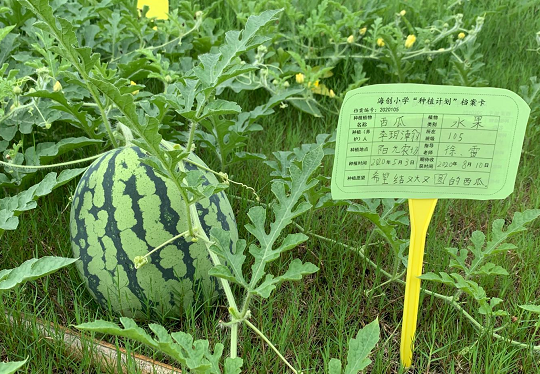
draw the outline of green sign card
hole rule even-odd
[[[530,108],[517,94],[505,89],[426,85],[420,84],[382,84],[358,88],[347,93],[340,112],[331,188],[332,199],[381,198],[453,198],[486,200],[506,198],[513,190]]]

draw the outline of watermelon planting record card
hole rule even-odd
[[[414,336],[416,328],[423,257],[426,233],[438,199],[505,199],[513,190],[530,108],[517,94],[505,89],[425,85],[419,84],[381,84],[356,89],[347,93],[340,112],[331,187],[332,199],[395,198],[409,198],[411,229],[401,340],[401,362],[406,367],[411,366]]]

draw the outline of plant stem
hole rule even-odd
[[[298,374],[298,372],[284,357],[279,351],[268,339],[265,335],[252,324],[249,320],[245,320],[244,322],[269,345],[272,350],[277,354],[286,365],[290,368],[293,373]]]
[[[194,138],[195,131],[197,127],[198,122],[191,122],[190,130],[189,135],[188,141],[186,145],[185,149],[187,152],[191,152]]]
[[[48,165],[33,165],[35,166],[27,165],[22,165],[7,163],[3,161],[0,161],[0,165],[2,165],[5,167],[15,168],[22,169],[45,169],[59,167],[66,166],[78,163],[94,160],[108,152],[104,152],[104,153],[77,160],[60,163]]]
[[[185,231],[175,236],[164,242],[143,256],[141,256],[145,258],[149,256],[163,247],[169,244],[179,238],[186,237],[189,233],[189,231]]]
[[[234,323],[231,327],[231,338],[230,357],[233,359],[237,357],[238,334],[238,323]]]
[[[220,265],[221,263],[218,256],[210,249],[212,243],[205,232],[202,228],[196,206],[195,204],[187,204],[188,213],[187,216],[191,224],[195,223],[196,227],[200,228],[198,235],[205,243],[208,252],[214,266]],[[232,290],[228,281],[222,278],[219,278],[226,296],[227,301],[230,307],[237,311],[238,309]],[[237,357],[238,331],[238,323],[234,323],[231,327],[231,338],[230,357],[233,358]],[[172,149],[172,143],[162,141],[161,144],[168,149]],[[179,168],[184,171],[184,165],[181,161],[178,165]]]
[[[83,78],[87,88],[92,96],[94,100],[97,105],[107,132],[109,138],[114,148],[118,148],[118,144],[113,134],[111,126],[104,108],[100,100],[98,92],[94,88],[89,82],[89,77],[85,74],[87,76],[83,76]],[[78,72],[81,73],[82,69]]]

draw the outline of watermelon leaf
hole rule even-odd
[[[402,246],[407,243],[407,240],[398,237],[396,230],[399,225],[404,223],[407,224],[409,222],[403,222],[392,220],[392,216],[390,213],[405,215],[404,211],[395,212],[395,208],[403,203],[406,199],[365,199],[362,204],[354,203],[349,206],[347,211],[357,214],[371,221],[376,227],[378,232],[390,245],[397,256]],[[383,213],[379,214],[378,209],[381,203],[382,203],[384,207]]]
[[[268,298],[273,290],[281,283],[285,281],[299,280],[305,275],[312,274],[318,271],[320,269],[312,263],[302,263],[301,259],[296,259],[291,262],[287,271],[287,272],[280,276],[276,277],[270,274],[267,274],[263,282],[254,290],[251,292],[263,298]]]
[[[203,119],[210,116],[222,115],[239,113],[241,112],[241,108],[237,103],[225,100],[220,99],[216,99],[208,104],[204,109],[202,115],[199,119]]]
[[[341,361],[335,358],[333,358],[329,361],[328,368],[328,374],[342,374],[342,365]]]
[[[40,165],[47,164],[56,157],[66,153],[74,149],[77,149],[85,146],[103,143],[102,140],[96,139],[91,139],[84,137],[79,137],[75,138],[63,138],[58,143],[48,142],[39,143],[35,146],[28,147],[25,151],[25,157],[28,165]]]
[[[132,339],[157,349],[157,342],[141,328],[137,326],[136,322],[129,318],[125,317],[121,317],[120,320],[124,328],[120,327],[112,322],[101,320],[85,323],[75,326],[78,329],[86,331],[97,332],[105,334],[110,334],[124,337]]]
[[[138,325],[133,319],[121,316],[120,321],[123,327],[121,327],[111,322],[99,320],[93,322],[85,323],[75,326],[78,329],[92,332],[96,332],[129,338],[162,352],[168,355],[180,363],[186,366],[194,373],[220,373],[219,364],[223,351],[223,345],[219,343],[215,345],[213,355],[209,349],[209,342],[206,340],[194,340],[191,335],[183,332],[168,333],[164,327],[158,324],[150,324],[149,327],[156,337],[154,338]]]
[[[30,97],[47,98],[54,101],[59,104],[51,107],[53,108],[62,111],[71,115],[79,124],[73,122],[75,121],[70,121],[70,125],[76,125],[83,129],[87,134],[94,134],[94,132],[92,124],[88,122],[87,113],[83,110],[81,110],[83,103],[81,102],[75,104],[71,102],[67,99],[62,91],[58,92],[52,92],[45,90],[37,90],[37,91],[25,94],[25,97]]]
[[[430,272],[420,275],[420,279],[441,283],[455,288],[454,298],[459,298],[460,294],[464,293],[475,299],[479,305],[479,314],[500,316],[508,314],[502,310],[493,310],[503,299],[487,297],[485,289],[470,278],[481,276],[508,276],[508,270],[487,260],[494,255],[518,248],[514,244],[506,243],[507,239],[526,229],[526,225],[540,216],[540,209],[535,209],[522,212],[515,212],[512,221],[504,231],[505,220],[499,219],[493,221],[491,233],[487,235],[480,231],[473,231],[470,240],[472,244],[464,248],[445,248],[451,257],[450,267],[461,270],[463,274],[442,272],[436,273]]]
[[[251,15],[248,19],[243,31],[228,31],[225,35],[225,42],[219,49],[219,53],[207,53],[199,56],[200,64],[193,69],[195,74],[206,88],[205,90],[208,94],[221,83],[229,79],[253,69],[240,64],[239,61],[232,61],[240,54],[256,47],[270,38],[256,35],[259,29],[271,21],[282,10],[269,10],[257,15]]]
[[[358,331],[356,338],[352,338],[349,342],[349,350],[347,356],[347,364],[344,373],[347,374],[356,374],[369,365],[371,361],[368,357],[371,352],[379,340],[380,330],[378,319],[376,319]]]
[[[50,193],[54,189],[63,185],[82,173],[87,168],[79,168],[77,169],[71,169],[63,170],[58,177],[56,172],[49,173],[38,183],[32,186],[26,190],[14,196],[11,196],[0,199],[0,237],[5,230],[16,230],[19,221],[17,216],[22,212],[36,208],[37,204],[35,200]]]
[[[540,306],[538,305],[527,304],[525,305],[520,305],[519,307],[525,310],[538,314],[540,314]]]
[[[243,363],[243,359],[239,357],[234,358],[228,357],[225,359],[224,374],[240,374]]]
[[[10,25],[12,26],[7,26],[3,28],[0,28],[0,41],[1,41],[17,26],[15,25]]]
[[[41,21],[36,22],[34,26],[52,34],[58,41],[61,45],[61,48],[54,48],[55,52],[61,55],[68,60],[78,69],[87,73],[96,65],[99,60],[99,55],[92,52],[90,48],[86,47],[82,48],[77,48],[78,40],[72,24],[65,19],[54,16],[52,8],[49,4],[48,0],[24,0],[23,2],[30,10],[41,18]]]
[[[27,362],[28,358],[23,361],[9,362],[0,362],[0,374],[10,374],[14,373],[18,370]]]
[[[271,189],[277,200],[272,205],[275,219],[270,225],[270,232],[266,233],[266,210],[260,206],[256,206],[250,209],[248,213],[251,223],[245,226],[248,231],[257,238],[260,245],[251,245],[249,249],[255,260],[252,266],[252,275],[249,286],[253,291],[264,275],[266,264],[278,258],[281,253],[290,249],[307,239],[304,234],[296,234],[287,236],[280,246],[274,250],[274,245],[284,228],[291,223],[293,219],[311,208],[311,204],[302,199],[305,192],[315,186],[319,182],[311,175],[318,169],[324,154],[322,147],[317,147],[307,153],[299,163],[290,165],[290,182],[279,179],[273,181]]]
[[[47,256],[38,259],[34,258],[26,261],[17,267],[12,269],[6,269],[0,270],[0,293],[14,288],[23,283],[34,280],[52,273],[75,262],[77,258],[67,258],[51,256]]]
[[[328,374],[357,374],[368,366],[372,362],[368,357],[380,338],[380,329],[378,319],[376,319],[358,331],[356,337],[349,340],[347,359],[347,364],[344,371],[342,371],[342,364],[340,360],[335,358],[331,359],[328,366]]]
[[[243,275],[242,267],[246,258],[244,252],[246,245],[246,240],[239,240],[232,243],[233,252],[230,249],[231,237],[230,232],[224,230],[220,228],[215,227],[210,230],[211,238],[214,243],[210,248],[225,264],[219,265],[209,271],[210,275],[225,279],[240,284],[241,286],[248,287],[247,283]]]

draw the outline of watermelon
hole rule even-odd
[[[179,238],[149,256],[149,263],[136,270],[133,261],[136,256],[142,256],[166,241],[187,230],[186,208],[176,187],[173,182],[155,172],[151,167],[138,161],[146,155],[139,147],[125,147],[110,151],[95,161],[81,177],[73,197],[70,219],[71,242],[74,255],[80,258],[76,266],[89,291],[98,303],[124,316],[143,319],[157,315],[177,317],[201,297],[206,300],[218,295],[218,283],[208,275],[208,270],[213,266],[203,241],[193,242],[189,239]],[[219,227],[230,232],[233,239],[239,237],[233,212],[225,193],[221,192],[196,204],[201,224],[208,237],[211,227]],[[212,173],[202,171],[206,184],[218,182]],[[205,165],[197,156],[191,154],[190,158],[199,164]],[[186,163],[187,170],[193,170],[196,166]]]

